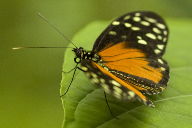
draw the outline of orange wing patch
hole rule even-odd
[[[116,70],[130,74],[136,76],[143,78],[145,78],[154,82],[157,83],[163,78],[160,68],[154,68],[150,66],[149,67],[149,62],[150,61],[146,60],[146,55],[141,50],[132,48],[128,48],[128,44],[127,42],[123,42],[112,46],[98,53],[101,57],[104,62],[104,65],[111,69]],[[141,88],[140,88],[141,90],[143,89]]]

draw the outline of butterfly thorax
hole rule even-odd
[[[75,48],[71,51],[74,51],[76,56],[74,59],[75,63],[79,63],[83,60],[88,60],[92,61],[97,62],[101,60],[101,57],[95,53],[91,51],[87,51],[85,50],[81,47],[77,48]]]

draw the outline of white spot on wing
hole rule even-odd
[[[124,23],[125,27],[129,27],[128,28],[132,26],[130,23]]]
[[[145,26],[149,26],[151,24],[149,22],[145,21],[141,21],[140,23]]]
[[[166,42],[167,40],[166,36],[163,40],[163,42]]]
[[[114,96],[120,99],[121,99],[122,95],[121,97],[122,91],[119,87],[114,86],[113,88],[114,90]]]
[[[117,93],[115,90],[114,95],[115,97],[119,99],[123,98],[122,97],[120,93]]]
[[[141,13],[135,13],[135,16],[141,16]]]
[[[161,32],[158,28],[154,27],[153,30],[155,33],[160,34]]]
[[[164,46],[163,44],[158,44],[157,47],[162,50],[163,50]]]
[[[152,23],[156,23],[157,22],[156,19],[151,18],[147,17],[145,17],[146,20]]]
[[[121,23],[118,21],[114,21],[113,20],[112,25],[119,25]]]
[[[158,35],[157,38],[160,40],[162,40],[162,36]]]
[[[150,38],[155,40],[156,38],[156,36],[155,35],[151,33],[147,33],[146,36]]]
[[[163,71],[167,70],[163,67],[159,68]]]
[[[131,27],[132,30],[137,31],[141,29],[138,27]]]
[[[116,35],[118,34],[114,31],[109,31],[109,35]]]
[[[133,19],[135,22],[139,22],[141,19],[142,18],[135,16],[137,17],[133,17]]]
[[[161,52],[159,49],[155,49],[154,51],[157,55],[158,54]]]
[[[155,24],[158,25],[156,26],[162,29],[165,29],[166,28],[164,24],[159,23]]]
[[[105,84],[101,84],[102,88],[103,87],[105,92],[109,93],[110,91],[109,86]]]
[[[137,36],[138,39],[142,39],[142,37],[141,36]]]
[[[141,36],[137,36],[137,38],[138,40],[139,38],[138,43],[145,45],[148,43],[144,40],[143,40]]]
[[[97,75],[96,74],[92,72],[91,75],[93,78],[97,78]]]
[[[126,39],[128,37],[126,35],[122,35],[121,37],[122,39]]]
[[[128,94],[132,99],[135,95],[136,94],[132,91],[128,91]]]
[[[124,20],[128,20],[130,17],[130,15],[128,15],[124,17]]]
[[[106,67],[103,68],[108,71],[109,69]]]
[[[166,30],[162,32],[165,34],[163,35],[167,35],[168,34]]]
[[[145,45],[148,43],[144,40],[138,40],[138,43]]]
[[[120,87],[121,85],[117,82],[115,80],[111,80],[111,83],[116,86]]]
[[[119,87],[115,86],[113,86],[114,91],[120,94],[122,93],[122,91]]]
[[[92,78],[91,81],[95,84],[99,83],[99,82],[98,78]]]
[[[100,78],[100,81],[101,83],[105,83],[105,80],[102,78]]]
[[[164,64],[164,61],[163,63],[162,59],[158,59],[158,61],[159,63]]]

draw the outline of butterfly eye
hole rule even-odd
[[[81,61],[82,60],[78,57],[74,58],[74,60],[76,63],[80,63]]]

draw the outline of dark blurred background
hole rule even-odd
[[[72,38],[75,33],[89,23],[96,20],[110,20],[127,12],[138,10],[151,10],[158,13],[167,19],[172,19],[176,20],[181,19],[188,19],[192,18],[192,1],[190,0],[142,0],[119,0],[121,1],[111,0],[14,0],[10,1],[0,0],[0,127],[5,128],[61,128],[63,117],[63,112],[59,94],[63,57],[64,49],[26,49],[15,51],[11,50],[12,47],[21,46],[66,46],[68,42],[66,41],[47,24],[36,15],[39,11],[45,16],[70,38]]]

